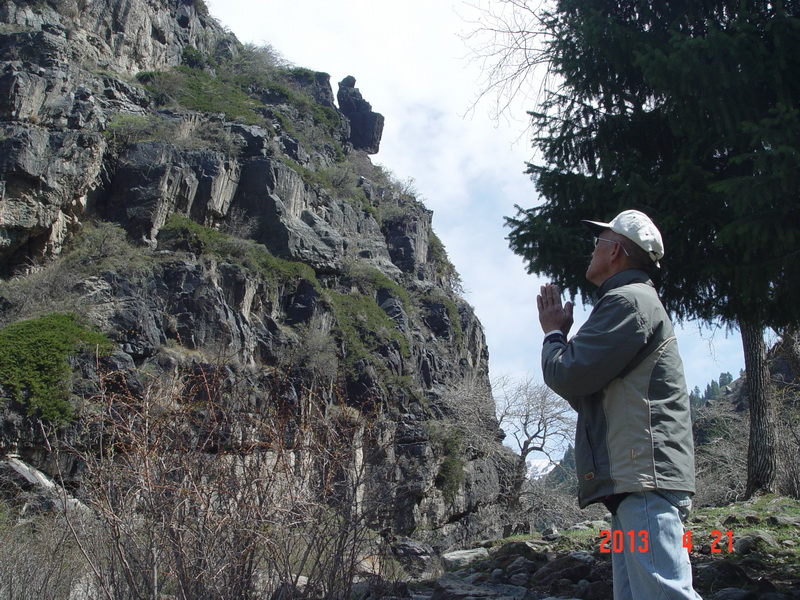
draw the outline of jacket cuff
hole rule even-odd
[[[549,332],[545,335],[543,343],[546,344],[550,342],[566,342],[566,336],[559,330],[556,330]]]

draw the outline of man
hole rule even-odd
[[[647,214],[627,209],[609,222],[584,221],[595,236],[595,248],[585,277],[598,286],[597,301],[587,321],[571,339],[566,339],[573,323],[573,305],[568,301],[563,307],[557,286],[545,284],[537,298],[540,324],[545,332],[541,363],[546,384],[569,402],[578,414],[575,448],[580,508],[600,501],[612,512],[612,543],[604,547],[612,551],[614,599],[619,600],[700,599],[692,587],[691,564],[683,543],[684,524],[695,488],[693,443],[689,399],[672,325],[650,279],[664,254],[662,236]]]

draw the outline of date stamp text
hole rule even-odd
[[[650,547],[648,531],[600,530],[600,553],[620,553],[624,552],[635,553],[645,553],[649,551]],[[733,553],[733,531],[727,531],[713,530],[710,534],[710,552],[714,554],[727,553]],[[693,530],[686,530],[682,538],[682,545],[690,554],[694,547]]]

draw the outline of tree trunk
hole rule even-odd
[[[763,336],[763,328],[742,322],[740,326],[743,344],[746,376],[750,408],[750,431],[747,466],[747,477],[746,496],[749,498],[758,491],[775,492],[778,467],[776,436],[776,418],[772,398],[772,387],[766,357],[766,347]]]

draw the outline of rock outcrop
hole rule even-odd
[[[373,111],[370,103],[363,99],[359,89],[355,87],[356,79],[352,76],[348,76],[340,82],[337,97],[340,109],[350,121],[352,130],[349,140],[356,149],[363,150],[370,154],[378,153],[384,122],[384,116]]]
[[[488,383],[488,352],[481,324],[457,291],[457,274],[431,227],[431,212],[373,165],[366,154],[378,152],[384,119],[361,96],[351,76],[340,83],[337,109],[327,74],[275,67],[239,72],[238,80],[224,80],[225,72],[241,67],[249,51],[205,13],[204,3],[192,0],[78,0],[35,2],[5,0],[0,5],[0,278],[0,326],[53,311],[76,313],[112,338],[116,348],[107,361],[134,396],[147,386],[143,373],[175,374],[212,366],[228,380],[247,381],[251,403],[268,396],[280,371],[289,382],[285,398],[298,398],[311,388],[324,400],[343,393],[349,405],[377,413],[386,449],[375,466],[387,478],[370,484],[391,497],[390,508],[373,525],[387,536],[408,536],[441,550],[502,531],[503,455]],[[54,477],[46,439],[18,402],[5,402],[0,453],[11,453]],[[60,427],[72,446],[91,443],[80,439],[81,407],[91,406],[99,375],[96,361],[73,359],[72,397],[78,420]],[[79,490],[80,465],[58,465]],[[226,85],[226,94],[202,94]]]

